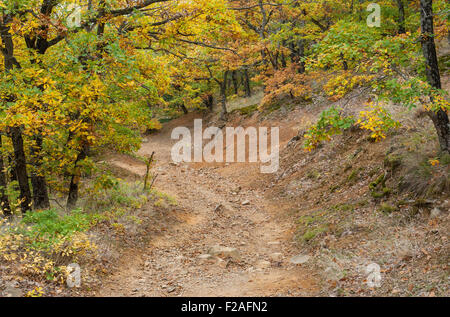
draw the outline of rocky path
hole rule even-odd
[[[313,295],[318,291],[315,277],[307,268],[307,257],[299,255],[292,242],[293,223],[276,215],[281,212],[280,207],[264,198],[264,189],[250,190],[242,187],[239,179],[223,175],[220,167],[207,167],[199,165],[178,165],[171,163],[170,150],[173,142],[170,138],[171,127],[167,126],[142,147],[140,155],[149,155],[152,151],[156,152],[157,162],[154,169],[159,175],[156,186],[160,191],[165,192],[176,198],[179,209],[184,210],[182,223],[168,228],[164,235],[153,238],[144,253],[129,256],[123,260],[120,270],[113,275],[99,292],[99,296],[303,296]],[[110,162],[120,168],[140,176],[145,173],[145,165],[128,158],[115,158]]]

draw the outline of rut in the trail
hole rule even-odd
[[[154,169],[159,175],[156,186],[159,190],[176,197],[180,209],[185,212],[177,216],[183,220],[178,226],[168,227],[165,235],[152,238],[148,248],[139,254],[134,254],[123,259],[119,269],[104,285],[97,295],[104,296],[296,296],[314,295],[317,291],[314,276],[307,268],[307,264],[300,266],[291,264],[289,259],[299,253],[292,244],[292,223],[277,216],[281,212],[280,207],[264,199],[263,189],[253,190],[242,188],[241,179],[233,179],[222,175],[223,166],[213,167],[171,164],[170,151],[173,142],[170,138],[172,127],[176,125],[187,126],[192,125],[193,116],[188,116],[167,126],[143,145],[140,154],[144,156],[156,151],[157,162]],[[109,162],[115,166],[140,176],[145,173],[145,165],[129,158],[117,157]],[[238,249],[239,257],[230,258],[210,257],[207,250],[216,245]],[[233,168],[249,169],[244,164]],[[251,203],[247,205],[241,203],[247,200]]]

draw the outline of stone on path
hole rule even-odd
[[[260,260],[256,265],[257,268],[264,269],[269,268],[271,265],[272,264],[268,261],[264,260]]]
[[[236,248],[226,247],[218,245],[215,245],[208,250],[208,254],[219,257],[226,258],[231,258],[238,261],[241,259],[239,252]]]
[[[220,258],[217,258],[217,265],[222,268],[225,269],[228,267],[229,261],[226,261]]]
[[[203,254],[198,256],[199,262],[202,264],[210,264],[214,263],[214,257],[212,255],[208,254]]]
[[[283,254],[278,252],[277,253],[273,253],[269,255],[269,258],[274,262],[281,262],[283,258]]]
[[[299,255],[295,256],[290,259],[290,263],[295,264],[303,264],[307,262],[310,258],[310,256],[306,255]]]

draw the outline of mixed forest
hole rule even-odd
[[[448,93],[449,50],[440,49],[450,45],[450,3],[445,0],[48,0],[0,0],[0,7],[0,222],[0,263],[5,264],[1,273],[57,285],[64,284],[69,263],[82,261],[80,257],[95,258],[96,246],[88,232],[94,227],[104,226],[126,236],[119,219],[149,203],[176,206],[175,198],[152,187],[157,175],[149,172],[154,163],[153,156],[140,157],[137,153],[145,138],[149,140],[171,120],[195,113],[217,113],[217,120],[225,124],[236,115],[245,118],[255,112],[270,116],[286,104],[314,107],[319,90],[327,104],[292,141],[299,142],[296,153],[313,157],[327,144],[347,133],[366,133],[368,145],[381,144],[407,125],[416,129],[429,123],[432,152],[425,162],[429,169],[439,168],[440,183],[433,188],[438,200],[448,199],[449,190],[448,165],[450,161],[450,100]],[[112,153],[131,156],[146,167],[145,184],[125,182],[107,168],[104,157]],[[393,194],[385,183],[398,162],[392,158],[389,172],[379,175],[375,171],[369,186],[375,199],[384,199]],[[40,284],[30,284],[23,295],[36,296],[53,294]],[[229,105],[258,95],[262,96],[258,102],[236,111]],[[352,106],[361,95],[364,99],[364,108]],[[312,171],[307,179],[319,183],[320,176]],[[416,204],[431,204],[428,196]],[[290,160],[285,172],[298,162]],[[323,233],[319,227],[310,240]],[[104,274],[98,267],[92,276]],[[391,104],[399,105],[394,114]],[[380,209],[392,208],[384,203]]]

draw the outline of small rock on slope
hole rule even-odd
[[[227,258],[231,258],[239,261],[241,258],[239,252],[236,248],[226,247],[218,245],[215,245],[208,250],[208,254],[215,256]]]
[[[307,262],[310,258],[310,256],[306,255],[298,255],[291,258],[290,261],[293,264],[303,264]]]

